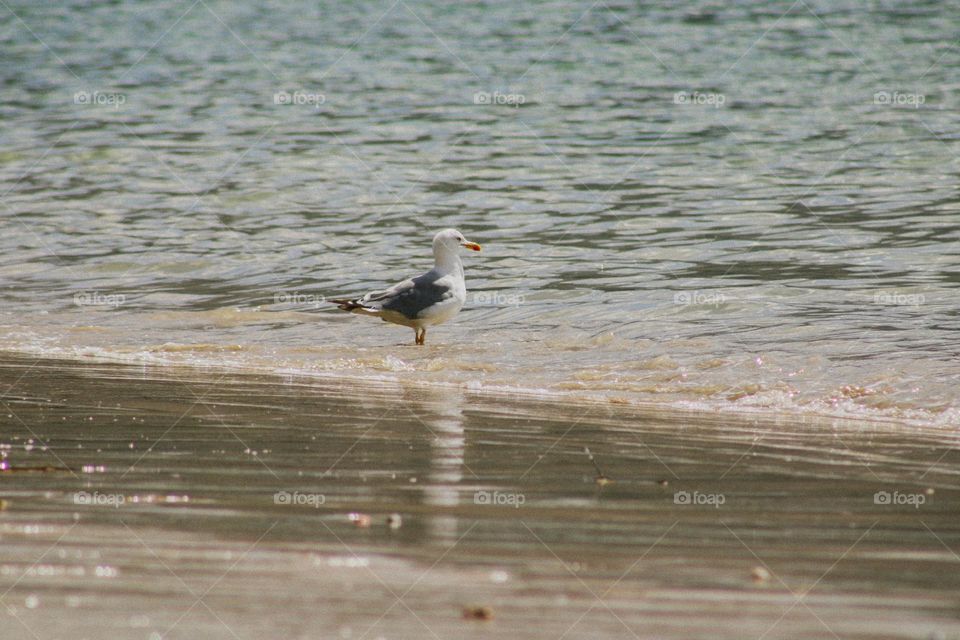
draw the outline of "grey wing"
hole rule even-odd
[[[433,273],[428,273],[415,278],[402,282],[384,291],[367,294],[361,301],[365,304],[400,313],[408,319],[416,319],[426,309],[452,296],[453,292],[451,287],[436,283],[438,279]]]

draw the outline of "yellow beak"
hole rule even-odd
[[[461,245],[464,246],[464,247],[477,252],[481,251],[481,247],[479,244],[471,242],[465,242]]]

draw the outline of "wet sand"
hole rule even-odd
[[[953,429],[904,427],[895,423],[675,412],[608,404],[567,404],[463,390],[248,375],[211,370],[26,359],[10,355],[0,360],[2,478],[0,522],[0,596],[3,639],[366,638],[960,638],[960,439]],[[387,524],[390,514],[400,514],[400,527]]]

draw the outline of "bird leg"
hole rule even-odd
[[[424,345],[425,341],[426,329],[424,328],[415,328],[415,345]]]

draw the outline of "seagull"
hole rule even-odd
[[[446,322],[457,314],[466,300],[466,292],[463,267],[458,252],[460,246],[478,252],[482,249],[479,244],[467,241],[457,229],[445,229],[435,234],[432,244],[435,263],[431,270],[419,276],[401,282],[385,290],[371,292],[357,299],[330,299],[340,310],[379,317],[384,321],[413,328],[415,332],[415,345],[425,345],[426,327]]]

